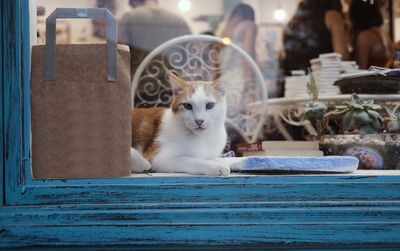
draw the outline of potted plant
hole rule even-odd
[[[311,123],[317,130],[318,135],[324,134],[323,133],[324,127],[324,118],[327,110],[327,106],[323,103],[318,101],[318,90],[311,70],[309,70],[309,81],[307,84],[307,92],[310,96],[310,101],[304,103],[303,111],[301,121],[307,120],[311,122]]]
[[[325,115],[333,115],[337,115],[344,114],[342,120],[343,126],[347,131],[351,131],[358,130],[362,135],[367,134],[375,134],[380,132],[382,128],[384,119],[377,111],[382,109],[381,105],[374,104],[374,100],[369,100],[365,101],[355,94],[352,94],[350,101],[344,101],[344,104],[336,106],[336,109]]]
[[[400,169],[400,135],[395,133],[399,131],[400,125],[400,108],[398,106],[392,111],[385,107],[389,117],[383,117],[379,111],[383,111],[382,106],[375,104],[373,100],[364,100],[354,93],[350,100],[345,102],[341,105],[336,106],[336,109],[325,114],[326,119],[332,116],[341,116],[342,134],[322,136],[320,146],[326,155],[348,155],[357,157],[360,160],[359,169]]]

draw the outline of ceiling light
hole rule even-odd
[[[223,44],[227,45],[231,43],[233,41],[228,37],[224,37],[222,40]]]
[[[276,10],[275,10],[274,14],[274,18],[278,21],[282,21],[285,20],[286,16],[286,11],[284,9],[280,8]]]
[[[186,12],[190,10],[191,6],[191,2],[188,0],[181,0],[178,5],[178,7],[182,12]]]

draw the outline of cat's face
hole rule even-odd
[[[183,80],[171,73],[170,78],[170,83],[173,91],[174,97],[171,107],[172,110],[180,121],[193,133],[198,135],[216,127],[224,124],[226,114],[225,87],[223,81],[219,80],[212,82],[197,81],[189,82]]]

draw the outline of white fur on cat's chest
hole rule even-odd
[[[163,131],[157,139],[160,143],[160,148],[158,154],[156,154],[155,158],[165,158],[181,155],[194,157],[204,159],[215,159],[221,154],[226,142],[226,134],[223,122],[215,128],[211,128],[206,132],[199,135],[195,135],[192,133],[182,133],[183,130],[188,130],[174,120],[173,116],[168,110],[162,120],[167,121],[161,129]]]

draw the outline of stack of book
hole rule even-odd
[[[348,74],[361,72],[360,71],[358,64],[354,61],[341,61],[340,67],[341,67],[340,71],[341,73],[341,77],[344,74]]]
[[[312,73],[315,79],[319,92],[321,96],[326,95],[335,95],[339,93],[339,88],[332,84],[340,78],[341,62],[341,54],[335,53],[328,53],[326,54],[320,54],[318,58],[311,59],[310,61]]]
[[[239,144],[236,147],[236,152],[241,153],[243,157],[250,156],[296,156],[315,157],[319,157],[323,156],[323,152],[319,150],[319,141],[258,141],[260,142]]]
[[[302,98],[308,98],[309,96],[307,92],[307,86],[308,78],[303,70],[294,70],[296,71],[291,71],[292,76],[289,76],[285,77],[285,89],[284,94],[285,92],[285,97],[289,98],[293,98],[297,97]]]

